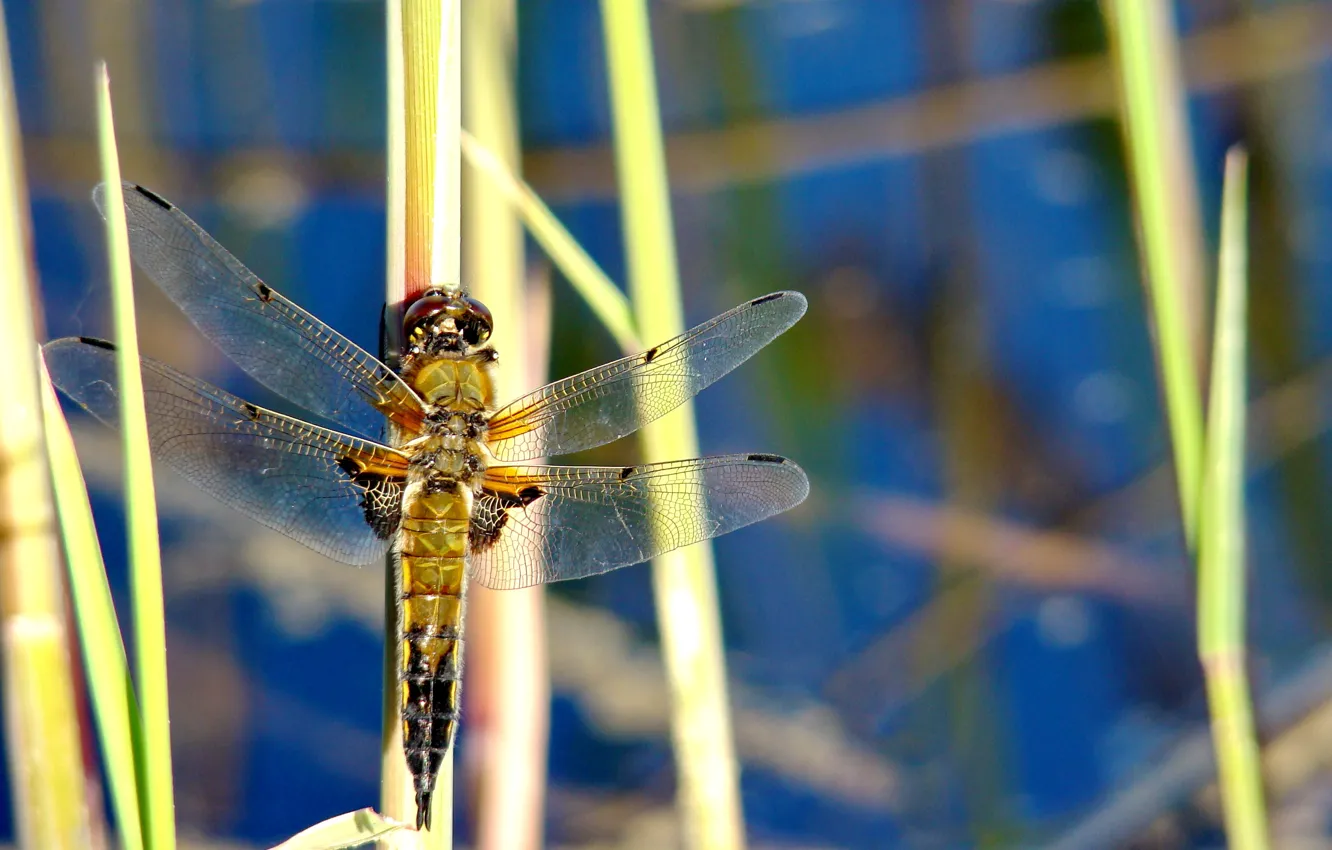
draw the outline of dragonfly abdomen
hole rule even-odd
[[[400,632],[400,679],[404,750],[415,783],[418,827],[429,826],[430,799],[441,763],[453,743],[460,712],[465,590],[465,563],[471,496],[464,485],[445,481],[410,492],[405,501],[402,528],[399,620]]]

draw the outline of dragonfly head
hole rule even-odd
[[[479,301],[463,294],[431,289],[412,304],[404,314],[403,323],[404,336],[409,346],[423,352],[458,351],[483,343],[490,337],[493,327],[493,320],[489,309]]]

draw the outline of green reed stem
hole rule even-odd
[[[1199,534],[1199,649],[1205,673],[1228,839],[1236,850],[1257,850],[1269,846],[1260,752],[1256,736],[1245,652],[1245,518],[1244,495],[1245,463],[1247,262],[1247,154],[1237,147],[1227,155],[1206,451]]]
[[[125,464],[125,493],[137,673],[142,722],[138,753],[140,805],[148,847],[152,850],[173,850],[176,845],[166,655],[165,619],[157,513],[135,317],[132,273],[108,75],[104,64],[97,71],[98,134],[101,168],[106,194],[105,221],[117,354],[121,425]]]
[[[44,425],[54,493],[68,567],[69,585],[87,681],[122,850],[140,850],[144,846],[134,741],[141,733],[141,721],[120,627],[99,544],[87,492],[70,431],[49,381],[45,379],[43,402]]]
[[[1103,0],[1121,89],[1124,127],[1139,221],[1147,285],[1157,337],[1158,356],[1174,455],[1184,533],[1190,551],[1196,551],[1198,504],[1202,462],[1202,408],[1198,378],[1203,307],[1202,288],[1204,262],[1194,169],[1190,153],[1184,105],[1185,96],[1178,65],[1178,45],[1168,4],[1160,0]]]
[[[738,771],[729,716],[726,676],[711,545],[704,543],[661,556],[653,562],[654,596],[672,699],[672,730],[679,780],[678,792],[685,846],[692,848],[741,848],[745,842],[738,784]],[[628,263],[631,300],[640,336],[649,343],[668,339],[684,331],[684,324],[647,8],[645,0],[603,0],[601,5],[609,73],[617,171],[622,194],[621,213]],[[645,460],[651,462],[696,456],[698,446],[691,403],[641,430]]]

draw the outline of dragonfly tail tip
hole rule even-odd
[[[416,795],[416,830],[430,829],[430,815],[432,791],[426,790],[417,790]]]

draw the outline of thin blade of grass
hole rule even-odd
[[[1204,306],[1202,289],[1204,263],[1194,164],[1190,153],[1185,108],[1185,96],[1178,61],[1178,43],[1169,4],[1160,0],[1102,0],[1120,87],[1125,144],[1128,150],[1148,288],[1156,332],[1159,365],[1174,456],[1185,540],[1191,552],[1196,552],[1198,504],[1202,464],[1202,405],[1198,386]]]
[[[122,849],[139,850],[144,846],[134,750],[135,730],[141,722],[120,627],[102,557],[85,484],[70,431],[52,387],[43,369],[43,401],[44,429],[58,515],[66,557],[72,601],[92,706]]]
[[[458,145],[461,118],[460,49],[460,0],[390,0],[388,8],[388,223],[385,354],[391,361],[398,357],[400,309],[434,286],[457,288],[460,282],[460,156]],[[384,678],[385,696],[381,780],[381,808],[393,820],[415,821],[415,795],[402,748],[397,619],[399,573],[394,555],[390,554],[386,571],[386,648]],[[422,847],[433,849],[452,847],[453,752],[443,758],[432,798],[431,829],[421,832]]]
[[[483,144],[464,130],[461,139],[462,152],[474,169],[489,179],[491,183],[518,212],[529,232],[591,309],[626,355],[636,352],[643,348],[635,330],[631,305],[626,297],[568,231],[532,188],[518,178]]]
[[[36,286],[30,250],[29,203],[24,181],[18,121],[4,17],[0,18],[0,363],[0,476],[0,639],[3,652],[3,691],[6,737],[16,837],[22,847],[81,850],[93,843],[74,682],[60,562],[42,427],[35,311],[32,296]]]
[[[407,824],[382,816],[369,807],[333,817],[310,827],[278,845],[270,850],[348,850],[377,841],[390,848],[416,848],[420,841],[406,829]]]
[[[1254,723],[1251,689],[1246,670],[1244,453],[1245,449],[1247,265],[1247,155],[1238,147],[1227,154],[1221,225],[1221,244],[1204,475],[1199,536],[1199,648],[1206,679],[1227,835],[1236,850],[1255,850],[1268,847],[1268,828],[1259,750]]]
[[[666,554],[653,562],[654,595],[672,698],[672,733],[679,780],[678,794],[685,846],[692,848],[737,848],[745,845],[737,766],[729,714],[725,668],[711,545],[704,543]],[[684,326],[647,8],[644,0],[602,0],[601,7],[608,64],[618,181],[622,190],[621,212],[628,264],[631,299],[640,335],[649,342],[668,339],[684,331]],[[691,403],[642,429],[645,462],[696,457],[698,451]]]
[[[100,64],[96,75],[99,150],[106,197],[105,223],[117,351],[121,425],[125,463],[125,497],[137,676],[142,722],[139,744],[139,793],[144,835],[151,850],[172,850],[176,845],[166,658],[165,618],[156,504],[138,345],[130,253],[107,70]]]

